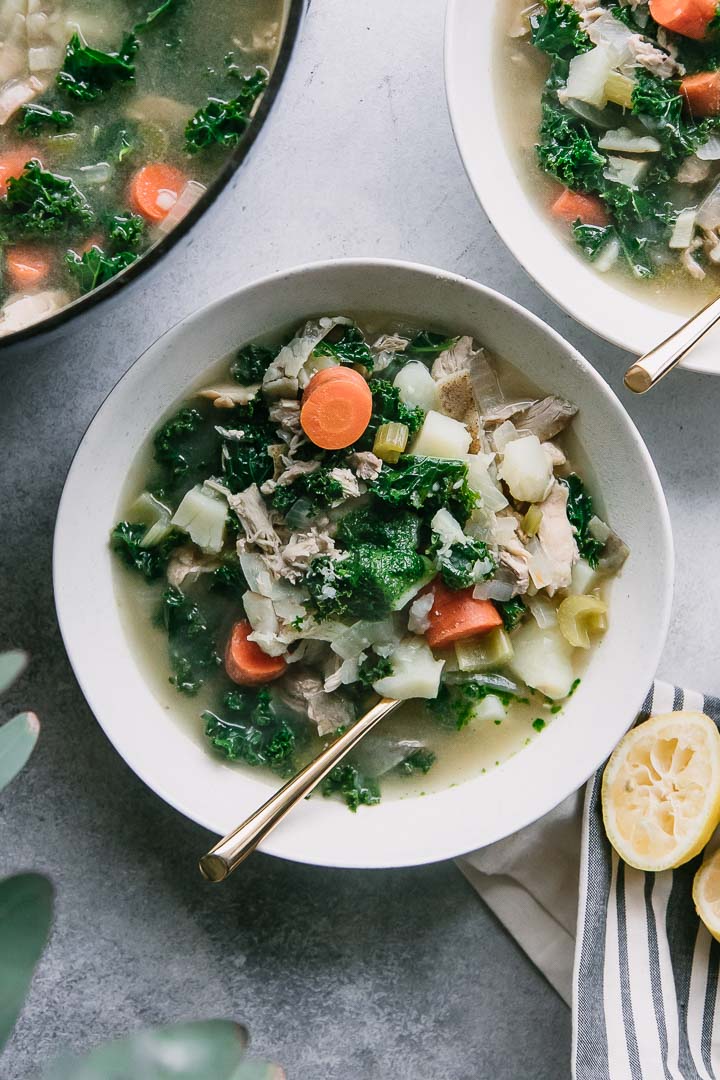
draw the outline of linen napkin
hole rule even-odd
[[[519,833],[457,861],[460,869],[573,1011],[572,1075],[578,1080],[716,1080],[720,1080],[720,996],[718,992],[720,945],[713,940],[696,915],[690,890],[701,856],[675,871],[653,874],[634,870],[620,861],[604,835],[600,803],[602,768],[580,793],[569,798],[545,818]],[[638,719],[682,708],[705,712],[720,725],[720,699],[655,682]]]

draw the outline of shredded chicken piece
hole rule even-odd
[[[554,470],[567,464],[567,457],[560,447],[558,447],[554,442],[542,442],[542,449],[547,453],[551,460]]]
[[[48,89],[63,63],[67,38],[64,5],[55,0],[6,0],[0,11],[0,125],[4,125],[22,106],[30,102]]]
[[[470,372],[475,355],[482,350],[476,350],[473,346],[473,339],[468,336],[462,336],[448,349],[438,355],[433,364],[431,374],[434,379],[439,382],[460,372]]]
[[[360,480],[371,481],[377,478],[382,469],[382,460],[370,451],[362,451],[351,454],[348,460],[351,468],[355,471],[356,475]]]
[[[278,399],[292,399],[297,397],[301,385],[309,381],[309,377],[303,370],[316,347],[336,325],[353,325],[350,319],[340,316],[324,317],[315,322],[308,322],[300,333],[281,349],[277,356],[268,367],[263,379],[263,393],[267,398]]]
[[[228,505],[237,515],[243,528],[248,541],[263,551],[274,553],[280,550],[281,542],[273,524],[267,507],[257,485],[253,484],[242,492],[238,494],[227,494]]]
[[[332,554],[336,551],[333,537],[324,529],[315,525],[306,531],[293,533],[279,551],[267,556],[265,561],[271,572],[277,577],[285,578],[293,583],[299,582],[304,576],[313,558],[320,554]]]
[[[522,412],[515,421],[515,425],[519,433],[536,435],[541,442],[547,442],[555,437],[566,428],[578,412],[578,408],[571,403],[561,398],[551,395],[534,403]]]
[[[337,467],[330,470],[328,476],[340,484],[342,489],[342,496],[343,500],[359,497],[366,490],[364,483],[362,486],[358,479],[349,468],[343,468]]]
[[[370,346],[374,361],[374,373],[376,374],[388,367],[395,357],[398,352],[404,352],[409,343],[409,339],[397,334],[391,335],[382,335]]]
[[[690,245],[681,252],[679,260],[690,276],[697,280],[703,280],[706,275],[705,271],[695,258],[693,253],[703,246],[704,242],[702,238],[696,237]]]
[[[547,497],[539,506],[542,516],[537,536],[531,543],[530,572],[535,586],[539,589],[545,588],[550,598],[560,589],[567,588],[571,583],[572,567],[578,559],[578,551],[574,533],[567,517],[568,488],[556,482]]]
[[[658,48],[649,40],[640,34],[635,34],[626,41],[635,63],[659,78],[663,79],[676,78],[685,74],[685,68],[670,53]]]
[[[277,486],[287,486],[291,484],[300,477],[310,474],[316,471],[320,468],[320,461],[316,460],[302,461],[292,461],[287,464],[290,459],[284,458],[285,462],[287,466],[277,481]]]
[[[683,161],[676,175],[676,180],[680,183],[688,184],[692,185],[706,180],[711,170],[711,162],[702,160],[694,154]]]
[[[187,577],[196,577],[203,573],[211,572],[218,568],[220,561],[217,557],[205,554],[192,544],[188,544],[175,549],[168,563],[167,572],[167,581],[171,586],[180,588]]]
[[[45,318],[64,307],[70,300],[69,294],[62,290],[45,290],[41,292],[24,295],[15,294],[9,298],[0,310],[0,337],[25,328]]]
[[[198,396],[212,401],[215,407],[221,409],[232,409],[239,405],[245,405],[256,396],[260,388],[260,384],[248,386],[242,386],[238,384],[224,384],[204,388],[198,391]]]
[[[411,633],[422,635],[429,629],[430,623],[429,615],[434,603],[434,590],[431,590],[422,594],[416,599],[412,603],[409,610],[408,625],[408,629]]]
[[[323,687],[323,681],[319,674],[304,667],[299,667],[287,672],[276,684],[276,690],[280,699],[290,710],[300,715],[307,715],[307,705],[309,697],[322,691]]]
[[[572,5],[580,16],[582,28],[586,30],[598,19],[607,13],[607,9],[602,6],[599,0],[572,0]]]
[[[282,399],[269,406],[269,418],[273,424],[291,435],[299,435],[303,433],[300,422],[300,401],[292,399]]]
[[[498,558],[499,566],[508,572],[513,588],[513,596],[522,595],[527,592],[530,584],[529,569],[530,554],[518,535],[519,522],[517,517],[512,513],[503,513],[496,516],[495,527],[495,540],[498,546]]]
[[[316,724],[318,735],[323,736],[330,734],[342,726],[346,726],[354,722],[354,712],[349,702],[337,693],[330,694],[322,690],[309,696],[307,703],[307,710],[309,719]]]

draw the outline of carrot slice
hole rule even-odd
[[[326,383],[335,379],[348,378],[357,384],[358,380],[367,386],[366,381],[360,373],[349,367],[338,365],[334,365],[333,367],[322,369],[313,375],[303,393],[303,403],[305,403],[313,392]]]
[[[658,24],[671,31],[692,39],[701,40],[707,35],[709,25],[716,13],[716,0],[650,0],[649,7],[652,17]]]
[[[0,155],[0,196],[5,196],[7,189],[7,181],[12,178],[16,179],[21,176],[27,163],[38,156],[32,148],[8,150]]]
[[[149,221],[154,222],[162,221],[173,207],[186,183],[186,178],[178,169],[165,163],[152,163],[144,166],[135,173],[131,179],[129,187],[129,199],[134,209]]]
[[[457,641],[487,633],[503,625],[502,618],[491,601],[474,599],[473,594],[473,587],[456,591],[449,588],[440,580],[436,579],[431,587],[434,591],[433,605],[428,616],[430,624],[425,635],[429,645],[433,648],[449,645]]]
[[[240,620],[234,624],[225,652],[225,669],[230,679],[239,685],[261,685],[279,678],[286,670],[287,664],[282,656],[274,657],[267,655],[256,642],[247,639],[252,630],[251,624],[246,620]]]
[[[609,218],[603,203],[598,197],[574,192],[569,189],[565,189],[552,205],[551,212],[554,217],[572,224],[579,219],[583,224],[602,226],[609,224]]]
[[[302,427],[309,440],[321,448],[330,450],[345,448],[355,442],[367,428],[372,412],[372,393],[366,381],[356,373],[357,379],[348,377],[348,373],[340,369],[336,372],[328,368],[326,377],[303,401],[300,418]]]
[[[682,78],[680,86],[680,90],[688,107],[695,117],[707,117],[720,115],[720,70],[711,72],[704,72]]]
[[[6,254],[6,272],[13,286],[18,289],[26,289],[40,284],[46,280],[50,273],[51,265],[51,259],[48,250],[40,247],[24,246],[15,246],[8,248]]]

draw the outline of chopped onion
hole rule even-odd
[[[102,185],[107,183],[112,179],[113,171],[111,166],[105,162],[100,162],[94,165],[82,166],[77,170],[83,182],[92,185]]]
[[[711,161],[720,160],[720,135],[716,134],[712,134],[704,144],[697,149],[696,156],[702,161]]]
[[[604,107],[607,101],[605,86],[608,76],[617,62],[617,50],[604,46],[598,46],[574,57],[570,62],[569,73],[563,99],[575,98],[600,108]]]
[[[678,214],[669,243],[670,249],[684,249],[690,246],[693,239],[697,217],[697,211],[694,207],[682,211]]]
[[[597,143],[600,149],[625,153],[658,153],[661,149],[661,142],[651,135],[638,135],[626,127],[621,127],[614,130],[607,130]]]
[[[557,614],[555,606],[545,597],[538,595],[532,596],[526,596],[525,601],[529,609],[540,629],[545,629],[557,623]]]
[[[516,583],[513,581],[506,581],[498,574],[493,578],[476,585],[473,591],[473,596],[475,599],[488,600],[493,600],[501,602],[509,601],[515,594]]]
[[[587,27],[587,34],[594,45],[608,48],[614,55],[615,62],[613,66],[618,66],[631,57],[631,47],[629,43],[634,36],[633,31],[608,11],[598,18]]]
[[[517,429],[511,420],[507,420],[498,426],[494,433],[493,438],[496,449],[498,453],[502,454],[509,443],[516,440],[520,437]]]
[[[444,681],[448,683],[471,682],[504,693],[518,693],[521,689],[521,684],[503,676],[492,673],[477,673],[468,678],[467,672],[457,672],[447,672]]]
[[[206,191],[206,186],[196,181],[190,180],[186,184],[177,199],[170,204],[169,212],[157,227],[158,234],[165,235],[171,231],[190,211]]]
[[[257,554],[250,552],[242,552],[239,556],[240,565],[250,591],[270,598],[272,594],[272,576],[263,559]]]
[[[607,130],[613,126],[617,121],[617,112],[613,113],[610,109],[605,110],[597,108],[585,102],[572,98],[568,98],[564,103],[568,110],[572,112],[591,126],[603,130]]]
[[[625,185],[633,190],[637,190],[640,180],[649,167],[649,162],[645,160],[639,160],[608,155],[608,165],[603,172],[604,178],[611,182]]]
[[[612,237],[602,248],[593,265],[598,272],[605,273],[609,271],[616,263],[620,254],[620,240],[616,237]]]
[[[705,181],[710,173],[711,166],[708,161],[702,161],[694,154],[683,161],[676,175],[676,182],[691,185]]]

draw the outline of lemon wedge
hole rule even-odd
[[[697,913],[709,932],[716,940],[720,941],[720,850],[716,850],[714,854],[706,858],[694,878],[692,894]]]
[[[608,838],[622,859],[630,865],[642,870],[657,871],[680,866],[701,852],[720,821],[720,735],[714,722],[702,713],[685,711],[652,717],[626,734],[610,758],[603,777],[602,792],[603,817]]]

